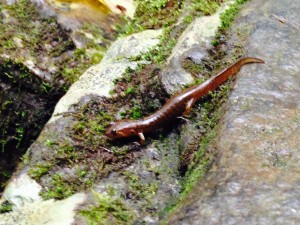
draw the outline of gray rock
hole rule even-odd
[[[56,107],[53,117],[42,132],[40,136],[30,148],[29,152],[32,154],[31,161],[45,160],[51,152],[45,148],[45,140],[50,140],[62,138],[66,137],[65,127],[70,123],[69,119],[58,116],[57,113],[67,112],[72,104],[78,103],[80,99],[92,94],[98,96],[109,96],[109,90],[113,86],[112,81],[116,78],[121,76],[127,67],[134,69],[138,63],[148,63],[146,62],[130,62],[129,56],[135,56],[148,49],[154,46],[159,42],[160,30],[154,31],[146,31],[120,39],[113,44],[99,65],[94,66],[84,73],[80,79],[72,86],[64,97],[59,102]],[[73,224],[75,215],[75,209],[86,201],[86,194],[78,193],[66,199],[58,201],[50,200],[45,201],[38,195],[42,188],[38,183],[27,175],[28,168],[26,167],[16,173],[7,186],[0,201],[0,204],[8,202],[12,205],[13,211],[4,214],[0,214],[0,225],[20,225],[27,224],[38,225],[42,224],[53,225],[63,224],[64,225]],[[116,181],[112,174],[109,179],[104,180],[101,184],[96,184],[96,190],[102,191],[101,186],[107,189],[113,185]],[[131,169],[135,171],[145,166],[139,161]],[[70,169],[64,169],[64,175],[72,176],[73,171]],[[126,187],[128,184],[120,178],[119,184],[120,188]],[[156,176],[145,174],[145,180]],[[147,157],[152,160],[152,156]]]
[[[221,24],[220,18],[220,14],[228,8],[229,3],[225,4],[214,14],[210,16],[206,16],[198,18],[191,23],[181,36],[173,50],[160,74],[162,83],[167,92],[171,94],[182,89],[186,85],[192,83],[194,80],[192,76],[186,71],[182,68],[181,63],[182,59],[188,57],[192,58],[195,62],[199,62],[205,56],[207,47],[210,47],[210,43],[216,32]]]
[[[198,183],[181,205],[168,219],[168,224],[298,224],[300,220],[300,153],[299,149],[300,143],[300,46],[300,18],[299,14],[300,6],[297,1],[291,0],[286,1],[274,0],[261,1],[253,0],[245,6],[233,29],[242,32],[249,32],[246,48],[249,55],[258,57],[266,61],[266,65],[251,65],[242,69],[234,90],[230,97],[228,110],[223,119],[220,129],[217,146],[218,156],[215,164],[209,172],[206,178]]]
[[[25,225],[27,224],[38,225],[44,224],[45,225],[71,225],[75,222],[74,218],[76,213],[75,209],[83,203],[85,199],[85,194],[79,193],[61,201],[48,200],[46,201],[37,201],[30,204],[26,204],[22,207],[8,214],[0,215],[0,225]]]
[[[71,105],[78,103],[81,98],[87,95],[106,96],[110,96],[109,91],[113,88],[113,83],[112,81],[121,76],[127,68],[135,69],[139,62],[137,61],[130,61],[130,56],[136,56],[159,43],[158,37],[161,35],[161,30],[150,30],[132,35],[118,40],[110,47],[100,64],[91,67],[82,75],[78,81],[73,84],[65,95],[60,100],[57,104],[54,111],[53,116],[50,120],[52,122],[61,117],[61,113],[67,112]]]
[[[207,175],[188,195],[174,213],[167,218],[168,224],[295,224],[299,219],[299,146],[299,116],[300,112],[299,91],[299,37],[297,4],[291,0],[284,3],[278,0],[266,1],[253,0],[244,9],[233,30],[250,33],[247,42],[248,54],[266,60],[266,65],[249,65],[241,70],[239,79],[229,101],[228,110],[222,121],[217,144],[218,155],[214,165]],[[112,172],[94,184],[93,189],[102,196],[113,190],[118,198],[122,198],[130,210],[136,213],[138,218],[146,224],[156,224],[160,221],[157,213],[173,198],[177,199],[180,189],[178,178],[179,158],[178,135],[174,132],[168,135],[162,144],[159,140],[137,152],[139,156],[134,162],[120,172]],[[62,117],[61,113],[70,112],[72,104],[79,103],[89,95],[100,96],[108,96],[113,80],[122,74],[127,67],[135,68],[137,62],[131,62],[128,58],[135,55],[156,44],[159,33],[148,31],[138,37],[132,36],[118,41],[107,53],[101,64],[89,69],[58,104],[51,120],[46,126],[39,138],[30,148],[31,160],[47,159],[47,154],[54,154],[45,147],[45,140],[56,140],[63,137],[69,139],[65,128],[72,118]],[[38,198],[39,185],[27,177],[25,168],[21,176],[15,175],[15,179],[8,185],[0,203],[7,200],[14,204],[13,211],[0,215],[0,225],[21,224],[65,224],[75,223],[75,207],[87,203],[87,195],[78,193],[62,201],[43,201]],[[174,60],[178,65],[181,57],[190,56],[194,62],[199,62],[204,53],[188,42],[181,41],[182,52],[174,51],[179,54]],[[33,190],[31,194],[21,194],[19,187]],[[84,219],[77,214],[76,224],[85,224]],[[61,169],[71,177],[74,171],[70,169]],[[183,136],[183,143],[189,144],[189,139]],[[174,92],[173,86],[169,85],[168,92]],[[21,201],[14,200],[19,197]],[[190,37],[187,32],[186,37]],[[207,44],[209,39],[205,39]]]
[[[39,197],[39,193],[41,190],[41,186],[38,184],[33,180],[25,173],[21,173],[21,174],[12,179],[10,183],[6,186],[6,190],[3,194],[3,198],[1,198],[0,203],[2,203],[8,199],[13,206],[13,207],[17,209],[20,208],[26,204],[29,203],[42,200],[41,199],[40,195]]]

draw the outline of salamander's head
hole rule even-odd
[[[133,128],[133,124],[130,123],[132,122],[125,120],[121,120],[121,121],[114,123],[106,130],[105,135],[110,138],[114,139],[123,137],[127,137],[137,135],[137,133]]]

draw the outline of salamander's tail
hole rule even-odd
[[[207,81],[205,82],[210,82],[210,90],[214,90],[215,89],[223,83],[228,80],[228,78],[236,74],[240,69],[243,65],[250,63],[266,63],[262,60],[254,57],[246,57],[240,59],[234,64],[229,67],[217,75],[213,77]]]
[[[241,59],[240,58],[239,63],[241,63],[243,65],[249,63],[266,63],[262,60],[254,57],[246,57]]]

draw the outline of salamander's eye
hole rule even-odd
[[[115,135],[117,133],[115,129],[113,129],[112,131],[111,129],[111,134]]]

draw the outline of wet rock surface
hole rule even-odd
[[[218,140],[216,147],[218,154],[217,159],[205,178],[199,182],[182,203],[168,218],[168,224],[297,224],[300,219],[300,178],[299,174],[300,118],[300,40],[300,18],[299,13],[300,7],[297,1],[293,0],[284,1],[274,0],[265,1],[253,0],[245,5],[234,25],[233,29],[241,33],[245,32],[249,34],[246,41],[247,55],[259,57],[267,62],[263,65],[254,65],[243,68],[230,97],[227,111],[222,120],[219,131]]]
[[[9,214],[9,216],[0,216],[0,225],[27,224],[63,224],[65,225],[74,223],[75,212],[75,208],[77,207],[85,201],[86,197],[83,193],[79,193],[73,196],[62,201],[53,201],[55,200],[42,201],[41,197],[38,194],[41,187],[27,176],[25,173],[23,173],[10,183],[9,187],[7,187],[6,198],[10,198],[14,206],[13,205],[14,211]]]
[[[47,87],[43,81],[20,63],[16,63],[10,60],[0,60],[0,115],[0,128],[1,126],[0,137],[1,148],[0,155],[0,182],[1,184],[8,179],[10,175],[14,170],[17,164],[20,160],[20,156],[23,155],[32,142],[37,138],[44,124],[51,116],[52,110],[62,93],[56,90],[50,91],[46,91]],[[0,184],[0,193],[3,188]]]
[[[218,99],[211,96],[199,101],[204,104],[195,105],[194,115],[171,128],[170,132],[147,135],[146,146],[139,146],[134,139],[119,141],[112,143],[106,142],[103,132],[107,117],[117,117],[109,113],[113,104],[103,96],[109,96],[113,80],[124,73],[127,67],[134,69],[140,61],[132,61],[130,57],[141,60],[136,56],[157,44],[160,31],[147,31],[118,40],[107,53],[100,64],[88,69],[59,102],[52,118],[24,157],[24,161],[5,190],[0,202],[0,224],[7,225],[14,224],[88,224],[88,220],[94,223],[106,221],[111,224],[158,224],[167,211],[173,199],[177,200],[181,190],[181,172],[185,172],[191,164],[200,175],[190,178],[195,179],[203,178],[181,202],[164,222],[172,224],[293,224],[297,222],[299,211],[299,139],[299,62],[297,4],[290,0],[286,3],[282,3],[278,0],[263,2],[255,0],[245,6],[233,29],[245,40],[248,56],[255,56],[266,60],[266,65],[247,65],[241,70],[220,127],[217,141],[204,150],[197,139],[214,138],[215,134],[206,135],[210,127],[203,128],[202,117],[214,114],[206,102]],[[179,53],[174,59],[178,63],[182,57],[187,57],[197,64],[208,54],[205,49],[183,44]],[[230,56],[209,71],[216,71],[234,60]],[[208,45],[213,34],[209,34],[203,45]],[[207,161],[198,167],[199,160]],[[282,10],[289,4],[290,9],[286,9],[289,13]],[[205,177],[206,168],[211,168]],[[41,196],[51,200],[41,200]],[[225,111],[220,107],[219,114]],[[172,84],[168,90],[174,90]],[[214,109],[226,100],[222,100]],[[194,155],[199,159],[193,160]],[[232,54],[237,57],[241,54]]]
[[[111,40],[116,38],[116,32],[110,26],[117,21],[112,20],[101,28],[89,24],[75,26],[72,30],[66,29],[67,25],[58,22],[55,12],[49,8],[45,1],[17,0],[19,1],[0,1],[0,92],[0,165],[0,193],[3,189],[3,183],[8,180],[23,154],[38,136],[47,120],[51,117],[55,104],[65,91],[90,65],[98,63],[102,58],[105,51]],[[101,15],[107,19],[106,15]]]
[[[87,95],[110,96],[109,92],[113,87],[113,80],[124,73],[127,68],[135,69],[140,61],[132,61],[128,58],[139,55],[142,52],[158,43],[158,38],[162,31],[153,31],[149,30],[147,31],[136,34],[120,39],[112,45],[101,62],[101,63],[90,68],[81,76],[79,81],[73,84],[66,95],[62,97],[56,106],[51,121],[52,121],[60,117],[62,113],[68,112],[68,111],[72,104],[78,103],[80,99]]]
[[[160,31],[147,31],[120,39],[113,44],[100,64],[90,68],[70,89],[57,105],[53,117],[45,127],[39,137],[31,146],[27,153],[27,160],[14,177],[4,191],[0,204],[11,204],[13,211],[0,215],[0,224],[15,224],[14,220],[19,220],[18,224],[40,224],[44,222],[48,224],[69,224],[73,221],[75,207],[82,203],[92,203],[96,208],[89,207],[85,208],[88,212],[92,211],[99,212],[98,207],[110,207],[108,213],[117,209],[116,216],[112,215],[113,219],[118,217],[119,210],[126,209],[126,215],[133,215],[134,221],[144,221],[151,224],[159,220],[157,212],[164,208],[170,199],[178,196],[180,188],[177,171],[179,166],[178,151],[178,146],[175,138],[176,134],[170,134],[163,143],[154,142],[146,148],[137,144],[122,152],[113,152],[114,148],[107,149],[97,145],[95,150],[85,149],[84,140],[74,139],[72,135],[78,119],[76,115],[83,108],[87,102],[95,102],[94,107],[101,105],[101,96],[108,96],[113,80],[122,75],[127,68],[136,68],[138,63],[148,63],[145,61],[133,62],[128,59],[137,55],[156,45],[159,41]],[[59,223],[55,215],[51,213],[41,218],[36,215],[47,210],[55,213],[64,204],[67,217]],[[87,224],[86,219],[77,211],[77,219],[79,224]],[[42,192],[46,193],[46,198],[51,198],[52,200],[43,201],[38,195]],[[74,184],[79,188],[75,190],[68,189]],[[86,191],[87,195],[79,195],[78,191]],[[83,144],[80,148],[75,150],[74,145]],[[30,178],[28,174],[32,176],[39,175],[35,178],[38,182]],[[54,197],[63,200],[53,201]],[[83,200],[88,194],[91,198]],[[76,155],[70,156],[71,151]],[[105,156],[107,161],[102,161]],[[77,174],[82,171],[82,175]],[[80,181],[80,185],[75,184]],[[94,178],[90,177],[91,173]],[[70,186],[65,185],[67,182]]]
[[[219,26],[221,25],[220,14],[224,12],[228,8],[228,4],[224,4],[216,13],[210,16],[205,16],[197,18],[196,20],[192,22],[181,36],[173,50],[160,74],[162,83],[166,91],[170,94],[172,94],[182,89],[186,85],[192,83],[194,80],[193,76],[184,69],[182,67],[182,61],[186,58],[190,58],[199,63],[206,55],[206,49],[210,47],[210,43],[212,39],[215,35]]]

